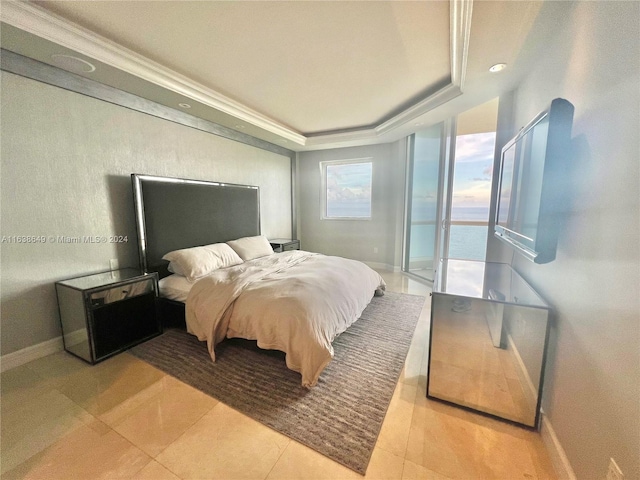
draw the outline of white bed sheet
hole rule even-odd
[[[196,282],[190,292],[186,304],[186,323],[188,332],[207,342],[211,359],[215,361],[215,346],[225,338],[240,338],[255,340],[260,348],[285,351],[287,367],[302,374],[302,386],[311,387],[316,384],[321,372],[333,357],[332,341],[358,319],[375,294],[382,294],[386,285],[381,276],[361,262],[342,258],[301,251],[289,251],[255,259],[236,266],[218,270]]]
[[[190,282],[184,276],[173,274],[164,278],[159,281],[159,289],[161,297],[185,303],[189,293],[194,284]]]

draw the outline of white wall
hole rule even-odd
[[[1,72],[1,235],[92,236],[127,235],[128,243],[103,245],[89,244],[1,244],[1,285],[2,289],[1,350],[4,355],[60,336],[54,281],[109,269],[109,259],[117,258],[121,266],[138,266],[138,257],[130,174],[138,173],[256,185],[260,186],[263,234],[273,237],[291,237],[291,174],[289,158],[8,73]]]
[[[304,250],[345,257],[363,261],[374,267],[385,268],[400,267],[402,247],[402,239],[406,154],[405,141],[400,141],[392,144],[385,144],[305,152],[299,154],[297,171],[298,203],[298,233]],[[356,159],[371,157],[373,165],[372,206],[372,218],[368,220],[321,220],[321,182],[320,161]]]
[[[521,127],[556,96],[566,98],[575,105],[573,134],[574,156],[572,160],[568,212],[559,240],[557,260],[545,265],[536,265],[516,256],[514,266],[555,309],[556,315],[551,335],[543,406],[578,479],[604,479],[610,457],[614,457],[627,478],[640,479],[640,147],[638,139],[640,130],[640,2],[575,2],[565,25],[515,92],[513,107],[513,129]],[[507,248],[492,240],[489,250],[492,260],[503,258]]]

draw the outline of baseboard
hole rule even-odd
[[[88,332],[86,328],[81,328],[64,336],[64,341],[67,348],[71,346],[77,345],[84,342],[87,343],[88,341]]]
[[[540,433],[544,444],[549,455],[558,478],[562,480],[578,480],[574,472],[563,448],[559,440],[556,435],[551,423],[547,416],[541,411],[542,419]]]
[[[549,419],[543,411],[541,411],[540,432],[543,443],[548,453],[555,471],[559,479],[564,480],[577,480],[570,463]],[[516,371],[518,375],[520,382],[526,386],[523,390],[526,399],[530,406],[535,409],[537,405],[537,391],[530,377],[511,335],[507,333],[507,341],[509,349],[515,358],[517,366]]]
[[[395,266],[388,264],[377,262],[371,262],[365,261],[362,263],[364,263],[368,266],[373,269],[390,271],[396,273],[401,272],[401,268],[399,266]]]
[[[516,372],[519,378],[520,384],[526,386],[523,389],[523,393],[528,406],[534,411],[536,410],[538,402],[538,395],[537,388],[535,387],[522,358],[510,334],[507,334],[507,340],[508,348],[516,362]]]
[[[577,480],[576,476],[564,450],[549,419],[545,414],[544,411],[540,411],[540,435],[546,449],[554,469],[560,480]],[[511,335],[507,334],[507,343],[508,347],[516,361],[516,371],[521,385],[525,385],[523,391],[526,401],[534,410],[537,408],[538,400],[537,390],[533,383],[516,345]]]
[[[37,359],[63,350],[63,341],[61,336],[8,354],[0,356],[0,371],[3,372],[22,365]]]

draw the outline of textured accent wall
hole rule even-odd
[[[108,270],[110,259],[118,259],[121,267],[138,265],[137,245],[130,174],[137,173],[255,185],[260,186],[262,233],[271,237],[291,237],[291,179],[290,158],[283,156],[8,73],[1,71],[1,231],[4,241],[1,245],[1,351],[3,355],[49,340],[61,335],[53,281]],[[129,241],[122,243],[62,243],[57,236],[73,238],[87,236],[109,237],[114,235],[126,236]],[[13,243],[12,236],[44,236],[45,243]]]

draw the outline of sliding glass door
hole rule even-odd
[[[411,136],[409,140],[409,163],[407,183],[407,227],[405,237],[405,254],[404,271],[410,273],[428,281],[433,281],[434,262],[437,257],[436,250],[438,241],[439,209],[439,190],[440,166],[442,154],[444,124],[440,123]]]
[[[451,258],[485,260],[492,171],[495,144],[498,98],[460,114],[457,117],[415,133],[409,139],[407,179],[407,210],[405,240],[404,271],[427,281],[433,281],[440,258]]]
[[[491,195],[491,189],[496,133],[498,98],[459,114],[456,120],[456,125],[453,152],[453,175],[451,205],[449,221],[449,236],[447,258],[466,259],[485,261],[486,253]]]

